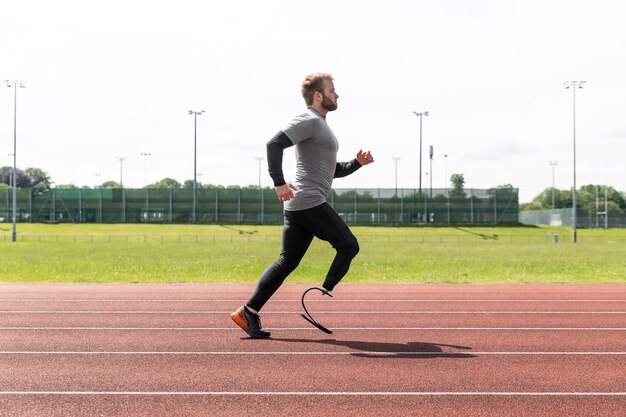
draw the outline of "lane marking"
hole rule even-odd
[[[526,396],[574,397],[605,397],[614,396],[621,397],[626,396],[626,392],[501,392],[408,392],[398,391],[376,392],[371,391],[351,392],[344,392],[296,391],[291,392],[271,391],[242,391],[238,392],[230,391],[197,391],[179,392],[157,391],[0,391],[0,395],[5,396],[15,395],[20,396],[30,395],[35,396]]]
[[[599,303],[603,302],[610,303],[626,303],[626,299],[342,299],[335,299],[331,300],[319,299],[310,302],[333,303],[352,303],[375,302],[386,303],[433,302],[454,302],[485,303],[496,302],[500,303],[511,302],[522,302],[535,303],[539,302],[570,303],[578,302]],[[30,302],[42,302],[46,303],[63,302],[89,302],[100,303],[107,302],[142,303],[183,302],[216,303],[219,302],[233,302],[240,303],[243,299],[0,299],[0,302],[12,303],[17,302],[23,303]],[[300,299],[277,299],[272,300],[276,303],[282,302],[299,303]]]
[[[450,330],[457,331],[471,331],[475,330],[484,331],[626,331],[626,327],[547,327],[357,327],[333,327],[334,330],[355,331],[442,331]],[[25,330],[29,331],[34,330],[56,331],[61,330],[86,330],[90,331],[94,330],[127,331],[168,331],[172,330],[179,331],[241,331],[238,327],[229,327],[0,327],[0,331]],[[309,327],[268,327],[267,330],[284,331],[312,331],[319,332],[316,329]]]
[[[498,310],[466,311],[442,310],[401,310],[391,311],[387,310],[381,311],[323,311],[315,312],[315,314],[328,314],[355,315],[366,314],[371,315],[394,314],[459,314],[521,314],[575,314],[579,315],[590,314],[608,314],[615,315],[626,314],[626,311],[516,311],[502,311]],[[124,314],[139,314],[150,315],[154,314],[163,315],[169,314],[176,315],[181,315],[200,314],[204,315],[219,314],[219,315],[233,313],[229,310],[218,311],[204,310],[190,310],[186,311],[170,310],[0,310],[0,314],[78,314],[113,314],[117,315]],[[300,311],[263,311],[262,315],[287,314],[299,314]]]
[[[147,351],[0,351],[0,355],[49,356],[172,356],[276,356],[280,355],[287,356],[356,356],[364,355],[371,356],[625,356],[626,352],[584,352],[570,351],[566,352],[552,351],[540,352],[526,351],[518,352],[486,351],[476,352],[467,350],[459,351],[434,352],[430,351],[410,351],[404,352],[382,351],[358,351],[235,351]]]
[[[359,285],[368,289],[353,288],[360,284],[347,284],[341,289],[341,293],[372,293],[372,287],[379,294],[479,294],[509,294],[513,291],[518,294],[587,294],[626,293],[626,286],[622,284],[583,284],[586,288],[575,290],[565,288],[570,287],[582,287],[576,284],[558,284],[552,289],[523,290],[532,285],[526,284],[487,284],[484,290],[480,288],[480,284],[420,284],[404,286],[400,284],[383,284]],[[127,295],[132,294],[172,294],[172,289],[177,289],[176,294],[191,294],[195,296],[199,294],[214,295],[216,292],[234,294],[248,293],[254,289],[254,284],[235,289],[213,284],[118,284],[114,283],[86,284],[73,283],[69,284],[11,284],[1,283],[0,288],[6,294],[21,294],[25,292],[32,293],[38,291],[48,294],[79,294],[91,293],[100,295],[105,294],[117,295],[121,292]],[[295,288],[294,284],[285,284],[281,289],[281,294],[300,294],[308,287],[304,285],[300,288]],[[153,286],[162,286],[164,290],[154,290]],[[534,287],[549,287],[549,285],[543,285],[539,284]],[[192,290],[198,287],[207,291]],[[95,285],[100,290],[93,290]],[[609,289],[594,289],[592,288],[611,288]],[[498,286],[504,289],[493,289]],[[390,289],[394,287],[403,289]]]

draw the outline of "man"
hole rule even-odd
[[[361,167],[374,161],[370,152],[358,152],[356,158],[348,162],[337,163],[338,142],[326,121],[327,113],[336,110],[338,97],[331,74],[315,73],[306,77],[301,86],[302,95],[308,108],[304,113],[296,117],[267,144],[267,158],[269,170],[279,200],[284,202],[284,223],[281,253],[277,260],[267,267],[260,277],[257,287],[246,304],[231,314],[231,318],[252,338],[269,338],[270,332],[262,330],[258,312],[282,284],[286,278],[298,265],[305,254],[314,237],[329,242],[337,252],[323,283],[323,291],[330,293],[347,272],[352,260],[358,253],[359,247],[357,240],[345,223],[327,202],[334,178],[347,176]],[[297,163],[296,180],[292,183],[287,183],[283,176],[282,166],[283,150],[294,145]]]

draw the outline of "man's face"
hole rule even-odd
[[[321,106],[328,111],[335,111],[338,107],[337,100],[339,96],[336,94],[334,84],[332,80],[324,80],[324,90],[322,94],[323,98]]]

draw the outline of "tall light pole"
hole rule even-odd
[[[126,197],[123,184],[123,162],[127,159],[124,157],[116,157],[120,162],[120,181],[121,197],[122,201],[121,214],[121,219],[122,223],[126,223],[126,203],[125,199]]]
[[[194,164],[193,187],[193,200],[192,221],[195,225],[196,221],[197,194],[197,116],[201,115],[205,112],[204,110],[198,111],[189,110],[189,115],[194,115]]]
[[[433,154],[434,149],[432,145],[430,145],[429,150],[429,154],[430,164],[429,169],[430,175],[430,190],[429,197],[432,201],[432,180],[433,182],[432,167],[433,158],[434,152]]]
[[[123,162],[127,159],[124,157],[116,157],[120,162],[120,188],[124,189],[123,182]]]
[[[577,243],[577,216],[576,209],[577,205],[576,196],[576,88],[582,88],[586,81],[567,81],[563,83],[564,89],[571,89],[573,94],[573,191],[572,189],[573,203],[572,205],[573,209],[573,243]]]
[[[16,142],[17,101],[17,94],[18,86],[21,88],[25,88],[24,81],[13,80],[15,81],[6,80],[5,83],[7,87],[14,87],[14,140],[13,159],[12,188],[12,241],[16,243],[16,228],[17,218],[16,189],[17,191],[16,182],[17,173],[16,160]]]
[[[397,196],[398,194],[398,163],[400,159],[400,157],[392,157],[392,159],[395,163],[395,194],[393,195]]]
[[[141,156],[144,157],[144,189],[147,185],[147,160],[150,155],[151,157],[151,153],[140,153]]]
[[[262,168],[262,161],[265,159],[261,156],[255,157],[255,158],[258,162],[259,173],[258,174],[258,183],[260,194],[261,209],[261,213],[260,220],[261,218],[261,223],[264,223],[264,195],[262,185],[262,174],[261,176]]]
[[[421,195],[422,187],[422,120],[423,116],[428,116],[429,112],[428,111],[422,112],[418,112],[414,111],[413,113],[420,118],[420,129],[419,150],[419,192]]]
[[[558,166],[558,161],[549,161],[549,163],[552,168],[552,210],[556,209],[555,208],[555,168],[557,164]]]

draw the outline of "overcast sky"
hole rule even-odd
[[[335,180],[335,188],[394,188],[394,157],[398,157],[398,187],[417,188],[419,179],[419,120],[412,111],[431,113],[423,119],[422,186],[430,186],[428,147],[434,146],[432,180],[434,189],[446,186],[451,173],[464,173],[467,188],[488,188],[509,183],[520,189],[520,201],[527,202],[553,183],[551,161],[556,161],[555,184],[558,189],[570,189],[573,178],[573,91],[562,88],[565,80],[585,80],[585,88],[576,91],[577,185],[604,183],[626,192],[626,45],[625,6],[623,1],[535,0],[514,1],[458,0],[311,1],[89,0],[0,0],[0,78],[26,81],[26,89],[18,89],[17,168],[38,167],[48,172],[55,184],[95,185],[108,180],[120,181],[120,157],[124,157],[123,180],[125,187],[140,187],[168,176],[182,182],[193,177],[193,118],[187,110],[206,110],[198,119],[197,153],[198,182],[228,185],[258,184],[259,166],[256,157],[265,155],[265,143],[305,106],[298,89],[305,74],[320,71],[334,74],[340,108],[327,117],[340,143],[339,160],[351,160],[359,149],[370,150],[377,161],[349,177]],[[13,165],[13,89],[3,87],[0,91],[0,165]],[[288,149],[284,160],[287,177],[293,176],[293,149]],[[262,185],[272,185],[263,160]]]

